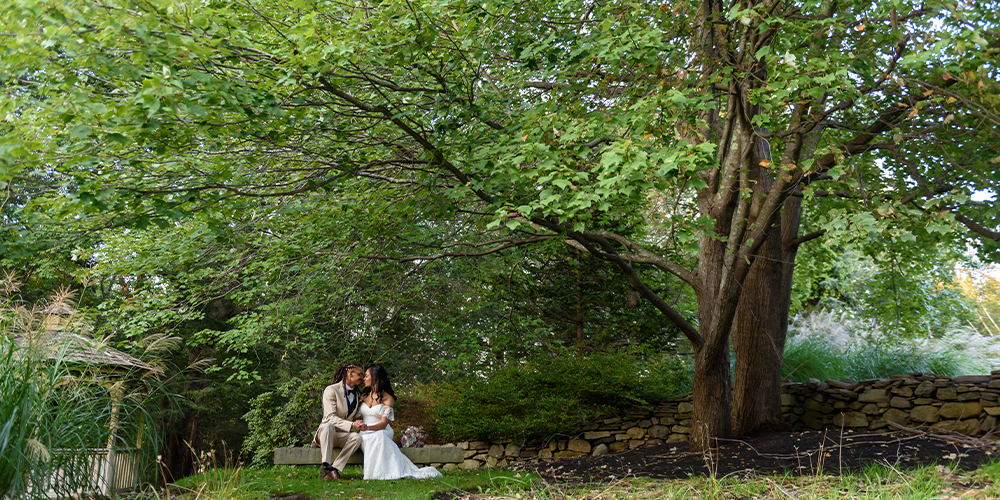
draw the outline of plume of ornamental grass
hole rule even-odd
[[[913,372],[931,373],[951,377],[962,375],[984,374],[997,367],[1000,359],[1000,339],[982,336],[971,327],[953,324],[941,336],[911,339],[891,337],[878,330],[877,325],[864,323],[846,312],[834,312],[822,310],[803,317],[797,317],[790,328],[782,366],[782,377],[801,382],[808,379],[846,379],[863,380]]]
[[[43,304],[28,307],[9,298],[18,291],[20,285],[12,275],[0,278],[0,291],[8,298],[0,304],[0,498],[29,498],[51,496],[66,497],[99,491],[102,487],[93,471],[99,458],[93,451],[113,443],[118,447],[135,445],[142,428],[152,429],[145,407],[151,398],[146,385],[141,393],[129,387],[128,376],[111,379],[95,369],[72,358],[70,344],[54,341],[53,331],[86,328],[82,318],[72,307],[74,293],[65,287]],[[155,455],[155,440],[146,440],[154,446],[147,452]]]

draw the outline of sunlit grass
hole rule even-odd
[[[361,467],[347,467],[343,474],[344,481],[323,481],[318,478],[318,467],[300,466],[278,466],[262,469],[224,468],[212,469],[183,479],[171,485],[170,498],[182,497],[191,500],[253,500],[296,495],[305,495],[313,499],[358,499],[371,500],[380,499],[425,500],[440,492],[451,491],[479,495],[490,492],[502,495],[525,495],[540,481],[537,476],[505,470],[446,471],[443,478],[420,480],[364,481]],[[160,498],[167,498],[164,492]]]

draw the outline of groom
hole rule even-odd
[[[353,453],[358,449],[362,441],[360,435],[352,430],[365,430],[367,427],[358,416],[361,396],[357,387],[363,379],[363,370],[360,364],[348,363],[339,367],[334,377],[334,383],[326,387],[322,395],[323,411],[323,418],[313,438],[312,447],[321,449],[322,461],[320,480],[341,480],[340,473]],[[336,447],[343,448],[334,460],[333,453]]]

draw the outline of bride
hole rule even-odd
[[[404,455],[393,441],[393,431],[389,423],[394,420],[393,406],[396,400],[385,368],[380,365],[373,365],[366,371],[364,379],[365,388],[362,397],[361,415],[366,428],[360,432],[364,454],[364,479],[393,479],[406,478],[423,479],[441,477],[441,473],[433,467],[418,468]]]

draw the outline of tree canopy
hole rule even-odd
[[[87,227],[165,228],[193,216],[224,238],[231,221],[275,200],[315,197],[325,210],[360,211],[385,225],[397,243],[368,256],[422,262],[449,256],[473,256],[557,239],[606,262],[686,337],[696,352],[694,449],[716,436],[740,433],[781,421],[775,393],[798,245],[821,238],[854,244],[881,239],[916,251],[970,242],[984,258],[996,257],[1000,106],[996,58],[1000,50],[997,2],[747,1],[596,1],[577,4],[542,0],[324,2],[300,0],[189,3],[171,0],[45,3],[17,0],[3,5],[0,61],[6,134],[0,142],[0,182],[48,187],[17,210],[72,220]],[[688,285],[697,299],[697,317],[686,315],[654,285],[658,271]],[[354,238],[345,231],[334,251],[350,253]],[[735,388],[729,380],[729,340],[736,352]]]

